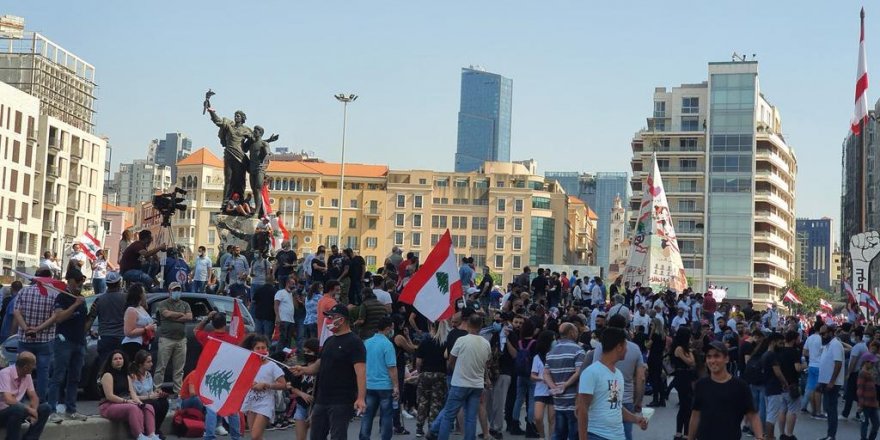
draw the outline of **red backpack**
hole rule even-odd
[[[198,438],[203,436],[205,427],[204,414],[199,410],[195,408],[176,409],[172,421],[172,431],[179,437],[185,437]]]

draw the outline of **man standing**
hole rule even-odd
[[[244,281],[249,272],[249,265],[245,256],[241,255],[241,251],[239,246],[233,246],[231,257],[227,260],[226,267],[228,274],[228,281],[229,285],[236,284],[244,284]]]
[[[40,291],[41,287],[34,282],[20,291],[16,299],[14,315],[18,328],[19,345],[17,350],[31,352],[36,358],[36,367],[37,375],[36,392],[42,401],[47,400],[47,392],[49,380],[49,372],[52,356],[52,342],[55,338],[55,302],[57,294],[50,290],[44,295]],[[36,276],[48,276],[49,271],[40,269],[36,272]],[[74,274],[71,270],[67,274]]]
[[[223,341],[232,344],[239,345],[241,340],[229,334],[228,331],[225,313],[212,311],[201,321],[200,321],[194,330],[195,339],[203,346],[207,343],[209,337]],[[218,425],[218,417],[216,412],[209,408],[205,408],[205,427],[203,440],[214,440],[218,434],[224,436],[226,432],[222,425]],[[226,417],[229,427],[229,434],[232,440],[241,440],[240,428],[241,424],[238,411]],[[213,329],[211,332],[206,331],[205,326],[209,321]]]
[[[276,292],[274,298],[274,304],[275,324],[279,329],[279,341],[282,349],[290,347],[292,337],[293,337],[295,321],[295,309],[293,297],[293,293],[296,288],[296,279],[288,279],[287,285],[282,289]]]
[[[212,264],[211,259],[206,256],[206,248],[203,246],[199,246],[198,251],[198,256],[195,260],[193,274],[193,291],[199,293],[204,293],[208,281],[210,277],[210,273],[212,270]]]
[[[842,344],[835,336],[834,328],[826,324],[820,331],[823,347],[820,361],[818,383],[816,389],[822,396],[822,403],[825,410],[827,421],[827,436],[820,440],[834,440],[837,432],[838,418],[838,407],[839,393],[844,383],[844,373],[843,369],[844,357],[844,350]]]
[[[463,257],[461,264],[459,268],[459,275],[461,282],[462,288],[466,290],[467,288],[475,286],[474,279],[475,274],[469,263],[467,257]]]
[[[325,327],[329,327],[331,321],[325,314],[337,305],[337,301],[341,288],[338,281],[332,280],[324,284],[323,296],[319,300],[317,306],[317,313],[318,317],[317,328],[318,338],[321,346],[323,346],[324,341],[332,335],[325,332]]]
[[[323,314],[330,321],[327,330],[333,334],[324,343],[320,359],[309,366],[296,366],[291,369],[296,376],[318,374],[315,398],[312,408],[311,423],[311,440],[325,440],[329,433],[331,440],[342,440],[347,438],[347,431],[352,412],[352,404],[356,412],[363,414],[366,408],[365,400],[366,392],[366,354],[363,342],[351,332],[349,311],[346,306],[337,304]],[[333,288],[339,289],[338,282]]]
[[[284,240],[282,243],[282,250],[276,253],[275,272],[275,278],[281,286],[287,286],[287,280],[293,272],[296,266],[297,258],[297,254],[291,248],[290,240]]]
[[[688,431],[688,439],[699,440],[716,440],[739,439],[741,435],[740,424],[744,417],[749,420],[756,439],[763,439],[763,430],[760,418],[756,411],[748,384],[738,378],[733,377],[726,369],[729,359],[727,346],[719,341],[712,341],[707,348],[706,363],[711,375],[697,380],[695,387],[695,396]]]
[[[55,409],[59,400],[60,389],[66,381],[65,396],[66,419],[84,421],[86,417],[76,412],[77,391],[83,365],[86,348],[85,323],[88,312],[81,291],[86,278],[78,269],[73,268],[67,272],[67,291],[72,295],[62,294],[56,295],[54,317],[56,324],[56,337],[53,341],[53,364],[51,379],[48,394],[48,404],[51,409]],[[57,423],[62,422],[61,414],[53,413],[50,419]]]
[[[263,335],[271,339],[274,332],[276,317],[275,297],[278,292],[273,284],[264,284],[252,292],[252,313],[256,325],[255,332]]]
[[[561,324],[559,329],[560,337],[557,343],[546,356],[546,363],[544,371],[544,381],[556,385],[551,391],[555,413],[555,428],[552,439],[557,440],[575,440],[578,434],[577,421],[575,414],[575,401],[577,394],[577,386],[586,352],[576,342],[579,333],[577,327],[569,322]]]
[[[384,317],[379,320],[376,333],[364,342],[366,353],[366,410],[361,422],[359,440],[370,440],[373,422],[377,410],[380,410],[380,439],[385,440],[390,440],[393,433],[393,411],[392,404],[393,400],[398,398],[399,390],[395,350],[389,338],[393,336],[392,322],[390,318]]]
[[[603,331],[600,340],[604,349],[599,362],[594,363],[581,373],[578,390],[577,405],[578,430],[580,440],[609,440],[626,438],[623,422],[638,423],[642,430],[647,429],[647,418],[632,413],[623,406],[621,392],[624,386],[624,377],[621,371],[616,368],[616,363],[626,358],[627,342],[625,333],[621,328],[609,327]]]
[[[153,242],[152,231],[144,229],[138,233],[139,240],[132,243],[125,249],[120,259],[119,270],[124,280],[131,283],[141,283],[147,288],[153,287],[155,280],[149,274],[144,271],[141,263],[141,259],[147,259],[161,251],[166,251],[166,245],[162,244],[149,251],[149,245]],[[39,381],[39,372],[38,374],[38,383]]]
[[[97,350],[99,361],[99,365],[103,365],[105,359],[112,351],[121,348],[121,342],[124,337],[124,315],[126,308],[126,293],[121,290],[121,283],[122,279],[118,272],[109,272],[106,278],[107,290],[103,295],[98,296],[92,305],[84,326],[85,331],[90,331],[93,322],[97,319],[99,324],[99,332],[100,338],[97,344]]]
[[[157,313],[160,317],[160,324],[158,328],[158,351],[154,377],[157,388],[165,379],[165,369],[170,359],[173,370],[174,395],[179,392],[183,378],[183,371],[186,358],[186,344],[185,323],[194,319],[188,303],[180,299],[182,294],[181,287],[177,282],[171,282],[170,287],[170,297],[160,302],[156,307]]]
[[[0,341],[5,341],[11,333],[12,331],[16,330],[14,315],[15,303],[15,299],[24,286],[21,281],[12,281],[9,287],[9,294],[2,297],[2,307],[0,307],[0,317],[2,317],[2,326],[0,326]],[[51,270],[49,269],[41,269],[44,270]]]
[[[41,402],[35,390],[31,374],[36,366],[36,358],[32,353],[25,351],[19,351],[15,364],[0,370],[0,426],[5,426],[7,439],[19,439],[22,425],[26,421],[30,422],[30,426],[24,435],[23,440],[39,440],[51,410],[49,404]],[[29,401],[26,407],[22,400],[26,396]]]
[[[514,281],[515,285],[520,287],[526,291],[530,290],[529,289],[530,283],[530,276],[531,270],[529,266],[524,266],[522,273],[517,276]]]
[[[844,419],[848,419],[853,403],[857,401],[857,381],[859,373],[861,369],[862,361],[861,357],[865,354],[869,352],[867,345],[863,338],[864,336],[864,327],[858,325],[853,332],[855,344],[852,347],[849,358],[850,360],[847,367],[846,382],[844,393],[844,407],[841,414]]]
[[[351,304],[360,305],[362,300],[361,295],[364,285],[363,286],[366,266],[366,261],[362,256],[354,254],[354,251],[350,248],[346,248],[343,252],[348,260],[349,293],[348,297]]]
[[[68,263],[66,272],[67,272],[74,268],[78,270],[82,271],[88,259],[84,252],[82,250],[82,245],[79,243],[74,243],[72,246],[72,252]],[[65,278],[67,275],[65,273]]]
[[[221,252],[217,260],[220,271],[220,277],[218,281],[218,287],[217,292],[223,293],[226,287],[229,283],[229,264],[228,264],[232,256],[233,245],[227,245],[224,251],[220,246]]]
[[[481,395],[486,385],[485,378],[486,366],[491,354],[491,350],[489,342],[479,334],[483,321],[482,316],[474,314],[467,319],[467,328],[468,334],[460,337],[456,341],[449,354],[448,365],[453,371],[452,379],[445,406],[441,412],[443,419],[439,425],[439,440],[448,440],[451,433],[453,420],[460,409],[464,408],[464,422],[463,431],[465,440],[474,440],[476,436],[476,421],[479,408]],[[426,438],[433,439],[438,438],[438,434],[434,432],[429,432]]]

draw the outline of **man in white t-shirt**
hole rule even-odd
[[[279,342],[282,348],[289,348],[293,334],[295,319],[294,315],[295,311],[293,296],[297,283],[295,279],[289,278],[285,289],[277,291],[274,298],[275,320],[276,327],[279,328]]]
[[[373,276],[371,281],[372,283],[372,290],[378,301],[384,305],[390,314],[393,300],[389,292],[385,291],[383,288],[384,278],[380,276]]]
[[[832,440],[836,438],[838,419],[838,404],[840,391],[844,383],[844,349],[842,344],[835,336],[834,328],[824,325],[820,331],[824,348],[820,360],[818,383],[815,391],[822,394],[822,404],[827,416],[827,433],[826,440]]]
[[[453,372],[445,406],[438,416],[444,418],[437,423],[432,424],[431,431],[425,438],[432,439],[449,440],[453,420],[460,409],[464,408],[464,423],[463,430],[464,438],[469,439],[476,438],[476,422],[482,392],[487,385],[485,381],[486,366],[491,354],[490,344],[485,338],[479,335],[483,322],[482,317],[476,313],[468,317],[467,326],[468,334],[458,338],[450,351],[447,363]],[[439,433],[433,430],[439,427]]]
[[[803,350],[803,356],[808,358],[808,373],[804,396],[802,403],[802,409],[807,410],[809,404],[812,404],[811,414],[817,417],[820,406],[821,395],[814,392],[818,383],[820,361],[823,349],[822,338],[819,332],[815,332],[806,339]]]
[[[649,334],[649,330],[651,319],[647,314],[644,307],[644,304],[639,304],[633,318],[632,325],[633,330],[637,329],[639,326],[643,326],[643,334]]]
[[[636,423],[643,430],[647,429],[647,418],[633,414],[623,406],[625,383],[623,373],[616,367],[616,363],[626,358],[627,342],[625,331],[615,327],[609,327],[604,330],[601,337],[603,351],[599,362],[595,362],[583,371],[580,376],[576,409],[580,439],[588,439],[588,433],[595,437],[611,440],[625,438],[623,422]]]
[[[212,263],[210,258],[206,256],[206,248],[203,246],[199,246],[198,251],[198,256],[195,260],[193,273],[193,290],[198,293],[204,293],[212,267]]]
[[[679,307],[677,311],[677,315],[672,319],[671,326],[672,333],[676,332],[681,325],[687,327],[688,320],[685,314],[686,309],[683,307]]]

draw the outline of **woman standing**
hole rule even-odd
[[[412,341],[408,334],[404,329],[405,320],[403,315],[395,314],[391,316],[393,325],[394,335],[392,339],[395,351],[398,376],[398,384],[404,384],[407,361],[408,354],[414,354],[417,348]],[[404,428],[401,418],[402,412],[399,402],[394,412],[394,435],[408,435],[411,433]],[[402,401],[402,396],[398,396],[398,401]],[[408,413],[406,418],[413,418]]]
[[[305,338],[308,339],[317,337],[317,324],[318,316],[317,309],[319,300],[322,298],[323,284],[319,282],[314,282],[309,286],[309,290],[305,302],[305,316],[304,320],[305,332]]]
[[[663,358],[665,353],[666,339],[665,327],[659,318],[655,318],[651,321],[650,328],[650,338],[647,343],[648,349],[648,372],[649,378],[652,388],[652,402],[647,405],[649,407],[665,407],[666,381],[663,376]]]
[[[416,369],[419,373],[417,392],[417,403],[418,401],[416,436],[420,437],[424,436],[424,426],[426,422],[434,421],[445,402],[447,388],[446,383],[446,362],[444,355],[446,341],[449,330],[447,321],[440,321],[432,324],[430,329],[432,337],[422,340],[416,352]]]
[[[676,433],[674,438],[677,440],[686,438],[689,427],[693,395],[693,386],[696,378],[695,371],[695,360],[694,355],[690,348],[691,331],[687,326],[682,326],[677,331],[674,338],[672,349],[672,358],[671,362],[674,368],[674,378],[673,383],[679,397],[679,406],[676,418]]]
[[[534,422],[537,428],[537,435],[543,439],[549,437],[544,435],[544,419],[545,407],[547,411],[547,420],[549,423],[549,433],[555,432],[555,413],[553,403],[553,399],[550,393],[550,385],[556,386],[545,382],[543,372],[547,354],[552,347],[555,341],[555,332],[548,330],[544,330],[539,335],[537,339],[536,348],[537,353],[533,361],[531,371],[531,380],[535,383],[534,402],[534,411],[535,417]]]
[[[95,294],[103,294],[106,290],[106,277],[109,269],[112,270],[116,270],[116,267],[106,260],[105,255],[105,251],[102,249],[97,251],[95,260],[90,262],[93,273],[92,274],[92,286]]]
[[[168,394],[161,390],[154,392],[155,386],[152,376],[150,372],[153,367],[153,361],[151,356],[146,350],[140,350],[136,354],[130,368],[130,377],[137,397],[140,401],[153,407],[155,415],[155,420],[156,434],[160,439],[164,440],[165,436],[161,432],[161,427],[167,415],[169,407]]]
[[[132,240],[132,235],[131,231],[126,229],[122,233],[122,237],[119,243],[119,249],[117,259],[117,263],[119,263],[124,252],[127,247],[131,244]]]
[[[131,379],[128,373],[128,361],[124,353],[120,350],[116,350],[111,353],[103,368],[100,381],[103,398],[99,406],[100,415],[109,420],[128,422],[130,431],[137,440],[160,440],[155,434],[155,412],[152,406],[141,401],[138,397]]]
[[[262,364],[255,378],[254,383],[245,398],[240,410],[247,415],[247,423],[251,430],[251,438],[255,440],[262,440],[265,429],[275,417],[275,391],[287,389],[283,371],[272,361],[268,357],[269,340],[263,335],[251,334],[243,341],[242,346],[262,356]]]
[[[511,431],[512,435],[536,435],[536,430],[532,422],[534,418],[534,398],[535,384],[531,379],[531,368],[535,353],[535,326],[532,320],[526,319],[520,327],[520,339],[514,347],[508,339],[508,349],[515,361],[516,379],[516,396],[511,414],[513,423]],[[526,431],[524,432],[519,428],[520,412],[524,403],[526,407]]]
[[[126,310],[124,316],[124,336],[121,347],[123,351],[126,355],[127,359],[133,359],[137,352],[143,349],[148,349],[150,340],[152,340],[156,330],[156,325],[146,309],[146,293],[142,284],[136,283],[129,286],[126,301]]]

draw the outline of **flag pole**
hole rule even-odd
[[[866,222],[867,178],[867,146],[865,138],[865,124],[867,117],[862,117],[859,122],[860,138],[860,157],[861,161],[860,186],[861,195],[860,200],[860,232],[866,232],[867,220]],[[865,29],[864,25],[865,19],[865,12],[863,6],[860,11],[860,45],[864,46],[864,39]]]
[[[275,363],[284,369],[290,369],[293,368],[289,366],[272,358],[268,355],[264,355],[256,352],[252,350],[247,350],[255,354],[263,359],[268,360]],[[221,343],[232,344],[228,342],[208,335],[208,339],[213,340],[219,341]]]

